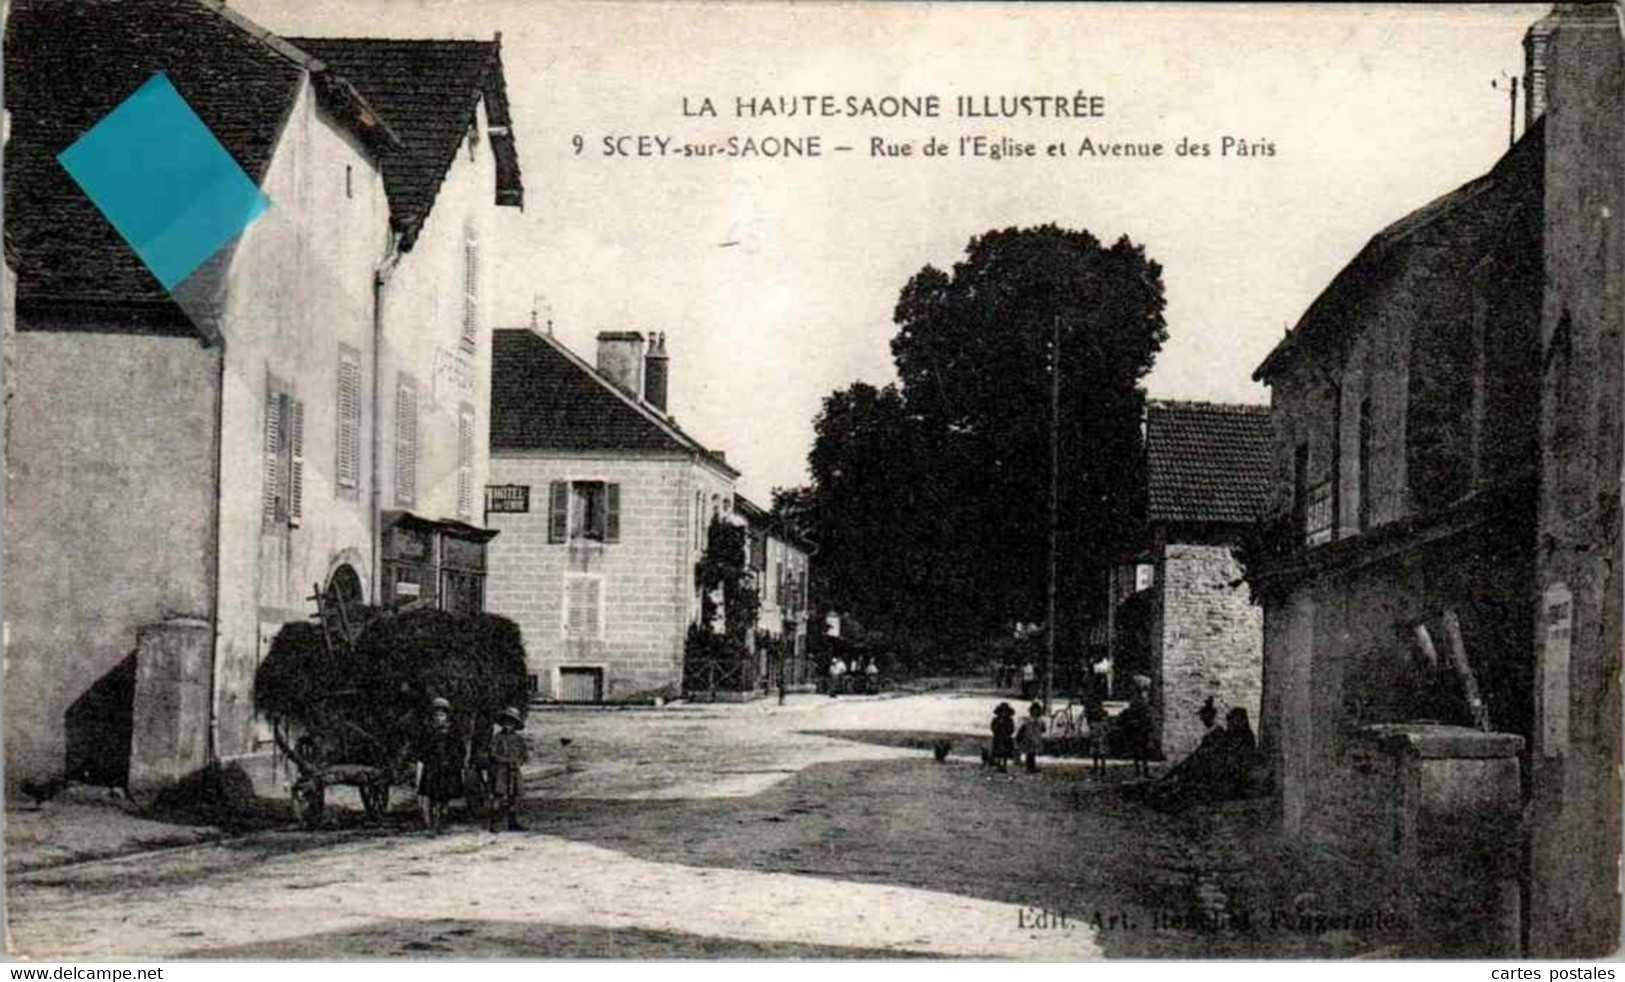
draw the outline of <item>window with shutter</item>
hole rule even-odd
[[[604,542],[609,543],[618,542],[620,537],[620,498],[619,485],[615,483],[604,484]]]
[[[338,371],[337,438],[336,482],[338,489],[354,491],[359,487],[362,410],[362,373],[359,352],[341,344]]]
[[[464,403],[459,411],[457,491],[457,515],[462,518],[472,518],[474,502],[474,482],[473,475],[475,432],[474,407]]]
[[[396,432],[395,451],[395,487],[397,504],[407,506],[415,505],[418,439],[418,395],[415,382],[404,374],[398,379],[395,427]]]
[[[475,227],[470,223],[465,229],[464,272],[464,301],[463,308],[462,341],[464,347],[472,349],[477,342],[479,267],[478,243]]]
[[[289,416],[289,474],[287,520],[290,526],[296,527],[302,522],[302,506],[304,494],[304,470],[303,447],[304,413],[303,402],[284,396],[284,404]]]
[[[268,387],[265,411],[265,467],[262,494],[262,526],[269,528],[279,524],[282,507],[282,412],[282,395],[274,389]]]
[[[569,505],[570,501],[569,486],[567,482],[556,481],[549,484],[548,543],[556,544],[565,542],[568,536]]]
[[[571,576],[566,579],[564,627],[566,634],[572,637],[599,638],[602,634],[602,578],[595,576]]]

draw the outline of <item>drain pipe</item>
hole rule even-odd
[[[382,524],[382,496],[380,459],[383,445],[384,388],[381,370],[383,340],[385,288],[400,259],[400,237],[392,232],[386,253],[375,271],[373,287],[372,374],[374,387],[371,464],[370,471],[371,519],[369,578],[371,599],[375,605],[381,605],[382,578],[380,565]]]

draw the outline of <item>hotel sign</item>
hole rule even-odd
[[[528,513],[530,509],[530,487],[526,485],[488,485],[486,489],[486,514],[507,513]]]

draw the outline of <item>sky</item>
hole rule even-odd
[[[1169,338],[1146,384],[1152,397],[1265,403],[1251,373],[1341,267],[1383,226],[1489,169],[1508,146],[1507,76],[1522,74],[1522,34],[1549,6],[1275,6],[564,2],[541,0],[231,0],[232,6],[279,34],[490,38],[499,32],[526,193],[523,212],[504,209],[492,304],[499,327],[551,322],[556,336],[591,360],[600,330],[665,331],[671,359],[670,409],[681,427],[744,471],[738,489],[765,506],[773,487],[802,484],[821,398],[855,381],[892,382],[892,313],[901,287],[926,264],[950,270],[972,237],[995,228],[1053,223],[1139,243],[1163,267]],[[669,148],[772,137],[821,142],[819,158],[637,156],[636,139],[616,143],[634,155],[605,156],[604,139],[665,137]],[[956,97],[1097,96],[1098,116],[971,119],[955,115]],[[836,116],[740,117],[736,100],[832,95]],[[939,97],[936,118],[847,117],[848,100]],[[1036,157],[961,156],[962,137],[1034,144]],[[1079,157],[1084,141],[1164,145],[1162,157]],[[908,157],[870,156],[873,138],[914,147]],[[1223,154],[1224,137],[1274,154]],[[1210,147],[1207,157],[1175,154],[1181,138]],[[923,156],[933,139],[949,152]],[[697,116],[709,98],[717,116]]]

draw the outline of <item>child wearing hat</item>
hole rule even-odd
[[[1006,772],[1008,763],[1015,755],[1014,726],[1014,709],[1002,701],[995,709],[991,724],[992,736],[991,762],[1002,772]]]
[[[430,704],[430,722],[420,739],[417,755],[416,785],[426,831],[437,832],[443,827],[446,806],[451,799],[462,795],[464,750],[461,739],[452,726],[450,701],[437,696]]]
[[[489,818],[489,830],[494,833],[503,825],[508,831],[519,831],[523,828],[516,819],[514,811],[520,796],[521,768],[528,758],[528,746],[518,731],[524,726],[523,718],[518,709],[508,706],[497,715],[498,730],[492,737],[489,753],[492,767],[493,797]]]

